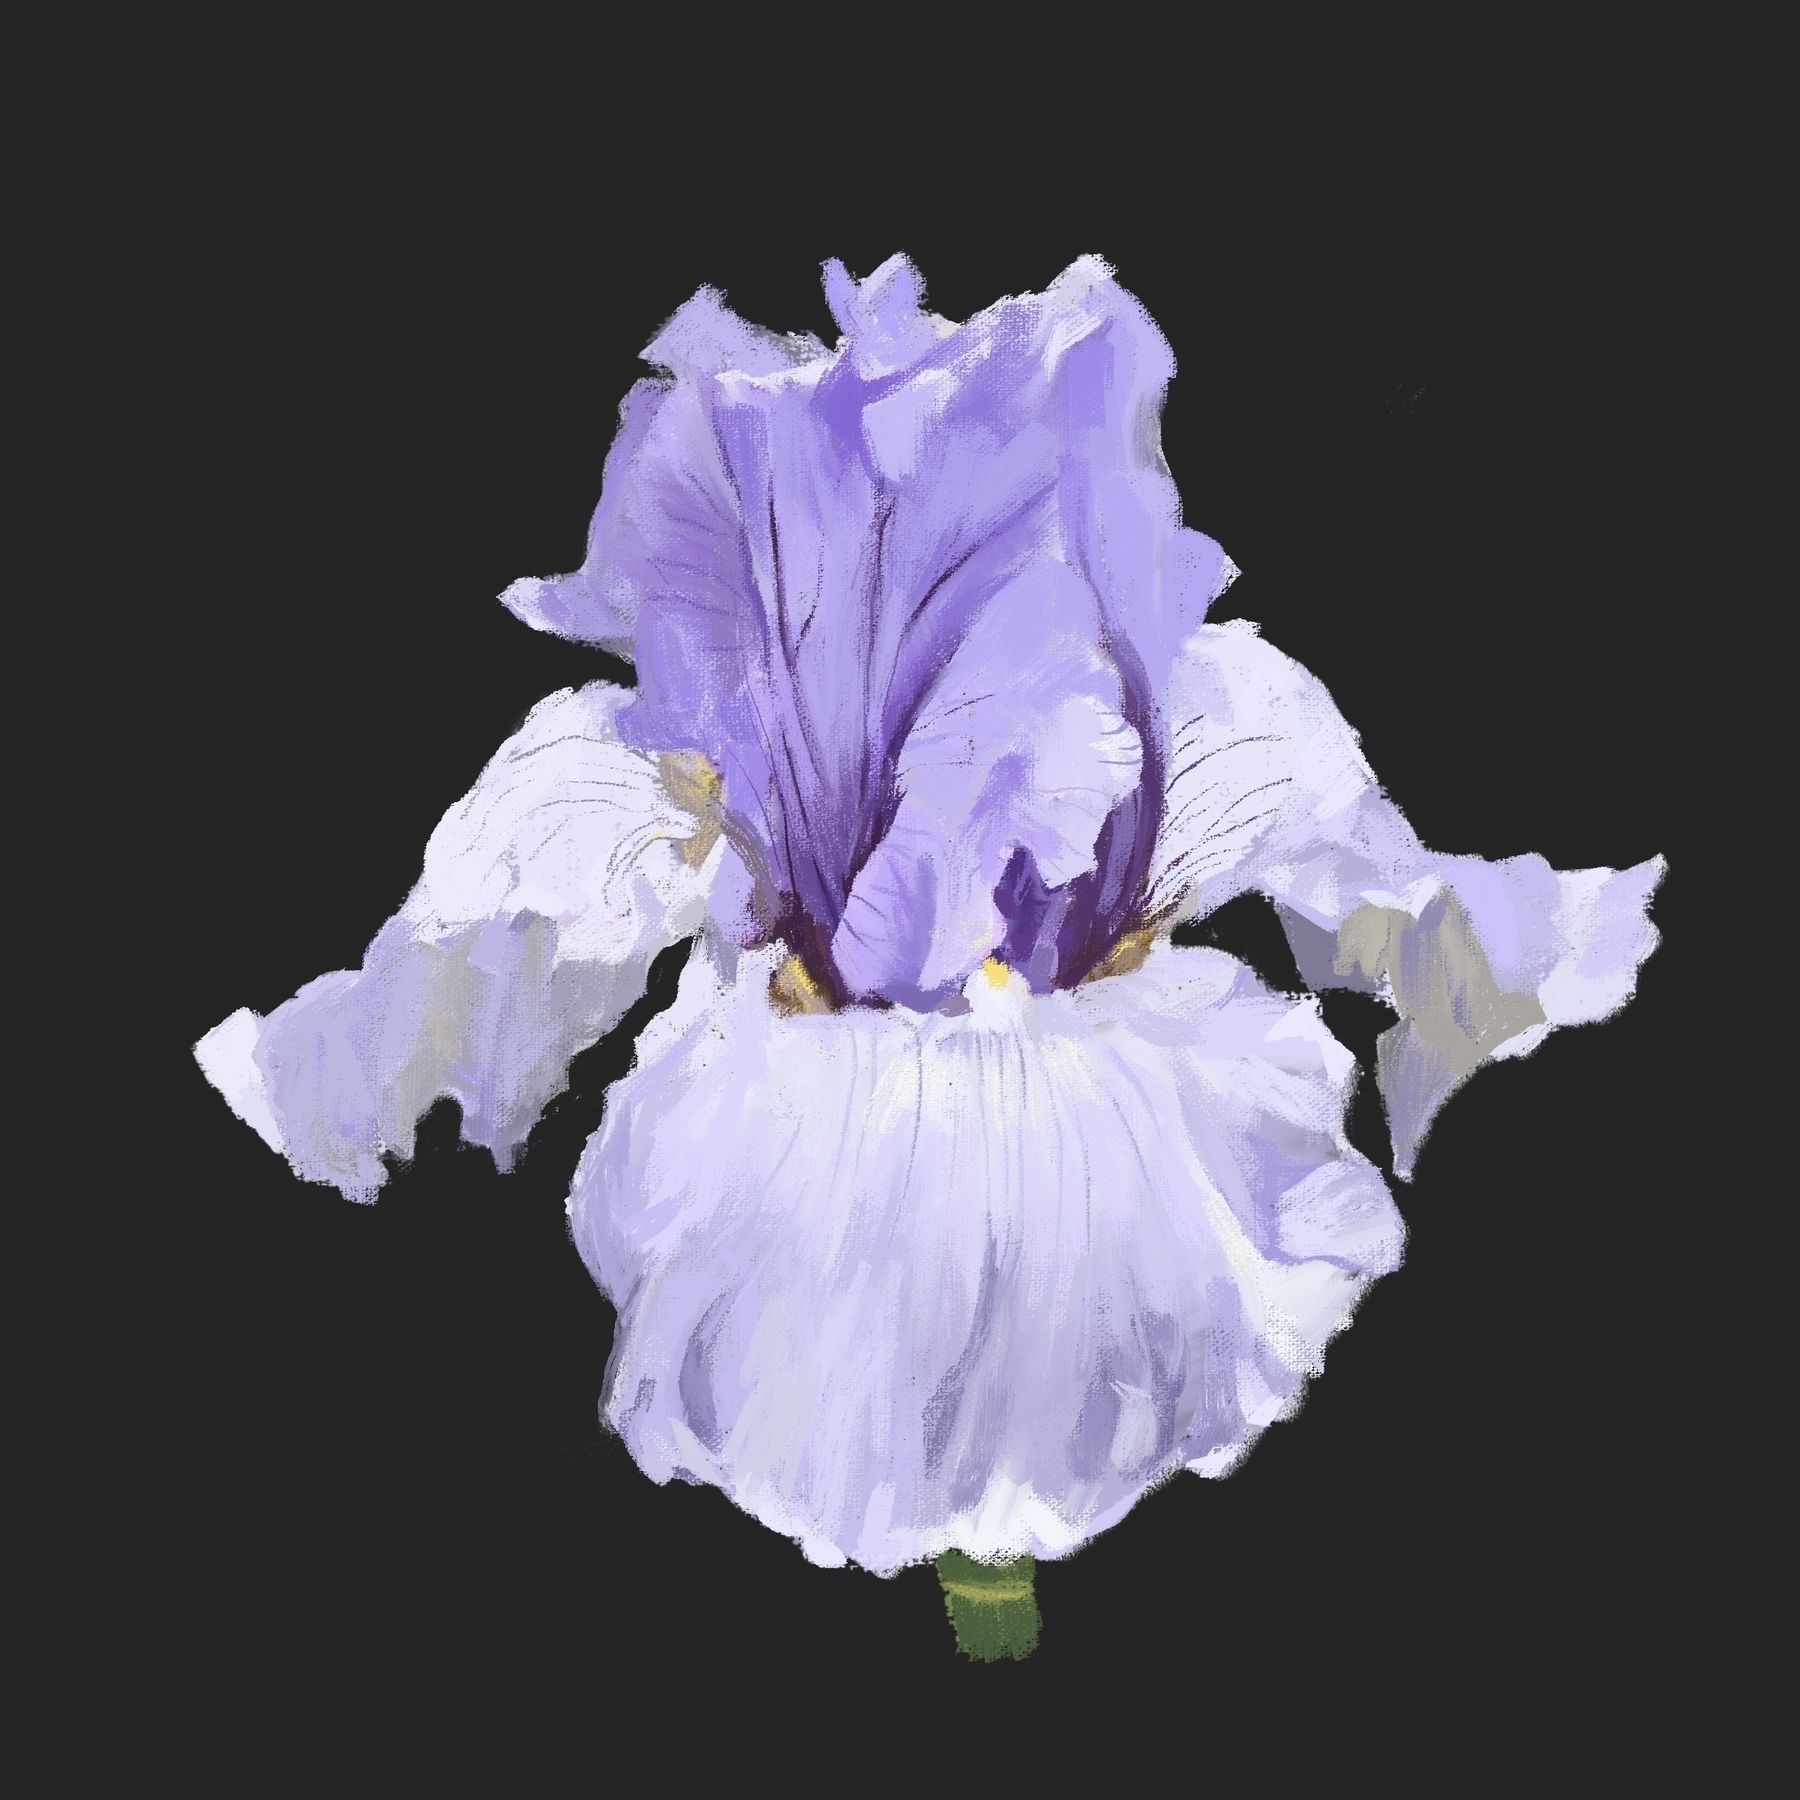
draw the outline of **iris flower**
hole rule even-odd
[[[644,351],[656,373],[628,393],[579,571],[514,583],[502,600],[525,623],[631,659],[635,689],[600,681],[544,699],[429,838],[421,879],[354,972],[324,974],[265,1018],[240,1009],[195,1047],[206,1076],[300,1176],[369,1202],[436,1099],[459,1102],[463,1136],[508,1167],[575,1056],[621,1020],[663,948],[694,939],[674,1004],[648,1026],[580,1162],[567,1203],[573,1240],[618,1314],[601,1411],[649,1477],[712,1483],[819,1563],[892,1571],[938,1558],[953,1610],[1083,1543],[1177,1470],[1222,1476],[1301,1393],[1369,1283],[1399,1265],[1405,1231],[1382,1176],[1343,1131],[1355,1059],[1326,1031],[1316,998],[1272,992],[1231,955],[1172,943],[1171,932],[1249,891],[1275,902],[1306,982],[1378,994],[1396,1011],[1376,1065],[1400,1178],[1446,1097],[1478,1067],[1622,1006],[1656,937],[1645,910],[1664,863],[1560,873],[1535,855],[1495,862],[1427,850],[1383,791],[1323,685],[1244,623],[1204,623],[1235,570],[1215,541],[1185,527],[1158,433],[1173,354],[1144,308],[1093,258],[958,325],[927,312],[916,268],[896,256],[863,281],[825,265],[839,346],[754,329],[702,288]]]

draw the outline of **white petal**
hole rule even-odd
[[[202,1069],[239,1113],[306,1178],[334,1184],[352,1198],[371,1199],[384,1180],[383,1155],[411,1155],[417,1119],[442,1095],[459,1100],[466,1140],[489,1147],[504,1169],[548,1100],[565,1085],[570,1057],[602,1035],[640,994],[653,956],[704,923],[708,892],[727,850],[715,825],[680,806],[655,762],[619,743],[613,718],[630,693],[603,683],[542,701],[431,835],[421,882],[371,945],[361,970],[323,975],[264,1020],[242,1009],[195,1046]]]
[[[1160,702],[1168,731],[1166,815],[1148,877],[1152,906],[1177,920],[1205,915],[1275,870],[1335,926],[1347,877],[1358,900],[1375,877],[1405,885],[1426,870],[1425,852],[1397,812],[1386,804],[1359,743],[1320,682],[1260,638],[1246,621],[1199,628],[1176,661]]]
[[[281,1152],[284,1148],[280,1130],[271,1108],[261,1070],[253,1059],[260,1021],[249,1008],[240,1008],[195,1044],[195,1055],[206,1078],[218,1089],[237,1116],[255,1129],[271,1149]]]
[[[1161,945],[1137,973],[1035,997],[1016,974],[971,977],[959,1016],[869,1009],[784,1017],[767,1002],[774,952],[744,952],[732,979],[705,953],[690,960],[676,1005],[652,1024],[579,1169],[569,1205],[575,1242],[621,1311],[604,1407],[649,1475],[709,1480],[821,1562],[853,1560],[882,1571],[956,1547],[976,1556],[1061,1555],[1122,1515],[1148,1486],[1186,1463],[1225,1467],[1266,1424],[1290,1410],[1369,1279],[1398,1265],[1403,1229],[1378,1174],[1343,1141],[1340,1117],[1354,1061],[1325,1032],[1314,1004],[1267,994],[1233,958]]]
[[[1658,941],[1646,907],[1665,866],[1659,857],[1622,872],[1599,869],[1560,874],[1535,855],[1494,862],[1429,852],[1379,786],[1354,735],[1318,679],[1257,637],[1254,627],[1238,622],[1196,631],[1175,664],[1163,697],[1170,775],[1165,818],[1149,877],[1152,909],[1172,921],[1202,916],[1242,891],[1257,889],[1278,900],[1301,974],[1314,987],[1341,985],[1380,995],[1395,1006],[1400,1020],[1379,1042],[1378,1071],[1399,1174],[1407,1177],[1437,1108],[1482,1061],[1528,1053],[1556,1026],[1602,1019],[1631,997],[1639,965]]]
[[[1603,868],[1560,874],[1557,915],[1557,959],[1537,991],[1548,1021],[1556,1025],[1584,1023],[1608,1017],[1632,996],[1637,968],[1658,944],[1658,933],[1647,917],[1648,901],[1666,871],[1666,860],[1659,856],[1618,874]]]

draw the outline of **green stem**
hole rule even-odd
[[[1006,1658],[1024,1659],[1037,1647],[1042,1622],[1034,1595],[1035,1560],[1028,1556],[1001,1563],[982,1563],[954,1550],[939,1558],[936,1567],[959,1650],[974,1661],[989,1662]]]

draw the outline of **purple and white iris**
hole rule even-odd
[[[1381,994],[1399,1015],[1379,1045],[1378,1076],[1403,1177],[1438,1106],[1477,1065],[1619,1008],[1657,937],[1645,910],[1663,863],[1561,874],[1533,855],[1496,863],[1427,851],[1382,791],[1323,686],[1244,625],[1203,623],[1234,570],[1215,542],[1185,527],[1157,433],[1173,356],[1151,319],[1094,258],[957,326],[922,310],[918,273],[897,256],[861,283],[826,265],[839,348],[753,329],[702,289],[645,351],[660,373],[628,394],[580,571],[516,584],[502,598],[528,624],[631,657],[636,690],[598,682],[542,701],[431,837],[421,880],[355,971],[323,975],[265,1019],[240,1010],[196,1046],[205,1074],[299,1174],[368,1201],[440,1095],[460,1102],[464,1135],[507,1167],[575,1055],[621,1019],[660,949],[696,937],[674,1005],[651,1024],[580,1163],[568,1204],[574,1239],[619,1316],[603,1411],[650,1477],[711,1481],[818,1561],[889,1571],[954,1548],[980,1558],[1065,1555],[1175,1469],[1220,1475],[1299,1395],[1370,1280],[1398,1266],[1404,1230],[1380,1174],[1343,1135],[1353,1057],[1326,1032],[1315,1000],[1271,993],[1229,955],[1170,943],[1172,929],[1251,889],[1275,900],[1306,980]]]

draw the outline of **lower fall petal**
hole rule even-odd
[[[1314,988],[1341,986],[1377,995],[1394,1005],[1399,1020],[1380,1040],[1377,1068],[1398,1175],[1410,1178],[1420,1146],[1440,1106],[1483,1061],[1528,1053],[1555,1027],[1603,1019],[1631,997],[1639,966],[1658,941],[1646,908],[1666,865],[1658,856],[1629,869],[1559,872],[1535,854],[1495,861],[1428,850],[1381,787],[1323,683],[1239,621],[1194,632],[1161,694],[1170,768],[1167,805],[1150,872],[1150,913],[1166,923],[1203,916],[1248,889],[1276,900],[1301,975]]]
[[[1370,1279],[1398,1265],[1403,1229],[1378,1173],[1345,1142],[1340,1124],[1354,1060],[1324,1031],[1314,1004],[1269,994],[1231,957],[1162,944],[1138,972],[1040,996],[997,962],[973,975],[958,1015],[853,1008],[819,1015],[776,1010],[768,997],[778,951],[695,956],[672,1009],[653,1022],[578,1171],[569,1203],[574,1240],[620,1314],[603,1409],[647,1474],[711,1482],[822,1564],[852,1560],[882,1572],[955,1550],[982,1559],[1061,1556],[1120,1517],[1148,1487],[1184,1465],[1221,1474],[1267,1424],[1289,1412]]]
[[[1659,940],[1646,908],[1667,864],[1659,856],[1627,870],[1556,871],[1540,856],[1524,856],[1493,863],[1466,857],[1442,859],[1440,874],[1417,885],[1407,906],[1365,905],[1348,914],[1332,943],[1333,973],[1388,996],[1400,1017],[1378,1043],[1378,1072],[1390,1126],[1397,1175],[1410,1176],[1421,1144],[1440,1106],[1482,1062],[1527,1054],[1556,1026],[1596,1022],[1621,1007],[1634,991],[1638,968]],[[1310,928],[1290,914],[1290,935],[1307,939]]]
[[[385,1180],[384,1155],[410,1156],[417,1121],[441,1095],[460,1102],[465,1140],[488,1147],[505,1169],[549,1098],[564,1088],[570,1059],[611,1027],[642,992],[653,956],[706,922],[708,897],[727,850],[712,788],[698,778],[695,758],[646,758],[619,742],[613,721],[630,692],[600,683],[542,701],[431,837],[420,884],[372,942],[361,969],[322,975],[264,1019],[242,1008],[195,1045],[202,1070],[237,1112],[306,1179],[329,1183],[353,1199],[370,1200]]]

